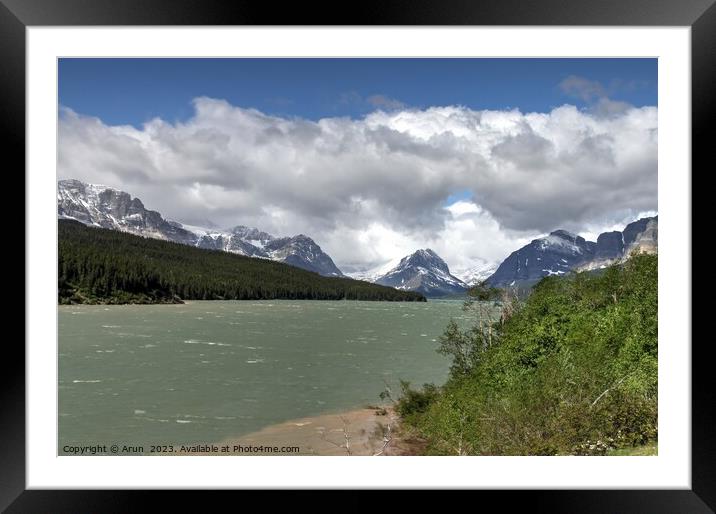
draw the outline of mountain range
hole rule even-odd
[[[348,277],[434,297],[465,293],[468,288],[483,281],[494,287],[529,287],[545,276],[566,274],[571,271],[595,270],[623,260],[633,251],[655,253],[658,248],[658,217],[643,218],[627,225],[624,230],[601,233],[594,243],[564,230],[556,230],[513,252],[501,264],[484,262],[453,274],[444,260],[431,249],[422,249],[402,258],[390,261],[376,268],[344,274],[314,240],[303,234],[290,237],[277,237],[256,228],[239,225],[222,230],[208,223],[206,228],[164,219],[159,212],[146,209],[141,200],[121,190],[71,179],[58,181],[57,201],[59,218],[76,220],[81,223],[202,248],[229,252],[245,256],[273,260],[331,277]]]
[[[62,219],[72,219],[86,224],[179,243],[206,249],[222,250],[246,256],[270,259],[331,277],[343,276],[330,257],[309,237],[301,234],[291,237],[275,237],[258,229],[239,225],[225,230],[187,226],[177,222],[164,219],[159,212],[146,209],[142,201],[123,191],[105,186],[84,183],[78,180],[59,180],[57,192],[58,217]]]
[[[571,271],[579,271],[599,269],[623,260],[634,251],[650,253],[656,253],[658,248],[658,216],[640,219],[627,225],[623,231],[606,232],[599,235],[596,242],[588,241],[581,237],[564,230],[553,231],[548,236],[532,240],[529,244],[510,254],[487,280],[487,284],[495,287],[526,286],[532,285],[545,276],[563,275]]]
[[[658,216],[640,219],[627,225],[623,231],[613,231],[600,234],[595,243],[565,230],[556,230],[544,237],[536,239],[508,256],[501,264],[487,263],[452,274],[447,265],[433,250],[425,249],[366,273],[355,273],[350,276],[405,290],[419,291],[426,296],[443,296],[462,293],[475,284],[485,281],[489,286],[527,288],[546,276],[566,274],[570,272],[600,269],[624,260],[634,251],[650,253],[656,253],[658,248]]]

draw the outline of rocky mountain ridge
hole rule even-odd
[[[344,276],[332,260],[310,237],[300,234],[296,236],[278,238],[256,228],[239,225],[226,230],[190,226],[164,219],[159,212],[147,209],[139,198],[133,198],[129,193],[103,185],[89,184],[73,179],[58,181],[57,198],[58,218],[75,220],[85,224],[188,245],[206,249],[220,250],[252,257],[264,258],[282,262],[326,276]]]
[[[557,230],[544,237],[533,240],[528,244],[509,255],[486,281],[490,285],[496,287],[524,286],[535,283],[545,276],[562,275],[572,271],[580,271],[600,269],[628,258],[634,251],[639,252],[656,253],[658,249],[658,216],[638,220],[627,225],[623,231],[613,231],[600,234],[596,242],[588,241],[581,237],[564,230]]]

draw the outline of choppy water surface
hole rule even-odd
[[[435,300],[423,303],[328,301],[196,301],[181,305],[100,306],[59,306],[59,446],[74,444],[170,444],[216,442],[286,420],[378,403],[386,382],[396,388],[399,378],[418,384],[428,382],[443,383],[450,362],[435,352],[436,341],[451,317],[462,318],[461,301]]]

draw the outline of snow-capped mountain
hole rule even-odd
[[[635,250],[654,254],[657,250],[658,217],[640,219],[627,225],[623,232],[615,231],[600,234],[596,242],[587,241],[581,237],[563,230],[556,230],[545,237],[532,240],[529,244],[510,254],[487,280],[488,285],[497,287],[522,286],[534,284],[545,276],[556,275],[563,275],[569,272],[602,268],[626,258]]]
[[[296,236],[270,239],[265,245],[264,249],[268,253],[269,258],[315,272],[325,276],[343,276],[342,272],[338,269],[330,257],[309,237],[302,234]]]
[[[128,193],[105,186],[84,183],[77,180],[60,180],[57,186],[58,217],[76,220],[86,224],[189,245],[207,249],[221,250],[251,257],[264,258],[282,262],[327,276],[344,276],[332,260],[310,237],[303,235],[279,238],[255,228],[240,225],[225,230],[187,225],[165,219],[156,211],[147,210],[139,198],[132,198]]]
[[[262,248],[271,240],[275,239],[272,235],[254,228],[241,225],[234,227],[231,231],[232,234],[237,237],[252,244],[257,247]]]
[[[215,230],[208,230],[192,226],[193,231],[200,236],[195,246],[207,249],[222,250],[251,257],[265,258],[285,263],[327,276],[343,276],[330,257],[309,237],[302,234],[291,237],[278,238],[252,227],[238,226],[225,231]]]
[[[181,225],[186,229],[199,236],[195,245],[201,248],[226,251],[252,257],[271,258],[268,252],[264,251],[263,248],[266,243],[274,238],[269,233],[262,232],[257,229],[243,226],[237,226],[232,229],[222,230],[214,227],[210,228],[192,225]]]
[[[400,289],[420,292],[427,296],[441,296],[463,292],[467,289],[467,285],[451,274],[445,261],[429,248],[416,251],[412,254],[401,259],[396,266],[383,275],[375,279],[375,283]]]
[[[497,287],[513,286],[518,283],[535,282],[545,276],[552,275],[564,275],[578,265],[591,259],[594,254],[596,243],[587,241],[581,237],[563,230],[556,230],[545,237],[533,240],[527,245],[509,255],[500,265],[494,274],[487,279],[488,284]]]
[[[472,286],[482,282],[495,273],[499,265],[498,263],[489,263],[485,262],[478,265],[465,269],[457,270],[453,271],[453,275],[463,281],[467,286]]]
[[[182,225],[165,220],[160,213],[146,209],[139,198],[132,198],[128,193],[102,185],[87,184],[77,180],[62,180],[58,182],[57,199],[58,217],[73,219],[89,225],[128,232],[139,235],[193,245],[197,243],[197,236],[181,227]]]

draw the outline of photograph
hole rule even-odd
[[[57,230],[57,456],[559,456],[658,457],[659,424],[658,291],[659,59],[650,57],[235,57],[61,57],[57,58],[56,226]],[[669,211],[663,206],[666,243]]]
[[[709,202],[693,199],[713,162],[716,67],[716,0],[536,0],[358,3],[345,12],[317,5],[181,0],[0,0],[0,129],[4,150],[8,199],[24,196],[24,208],[12,208],[6,226],[24,220],[24,246],[7,242],[24,260],[24,344],[6,343],[0,395],[0,512],[106,513],[142,511],[155,499],[178,512],[206,510],[218,494],[245,503],[245,493],[389,491],[464,491],[510,510],[566,513],[716,513],[714,389],[708,340],[693,334],[705,305],[692,292],[705,279],[692,244],[709,233],[692,228]]]

